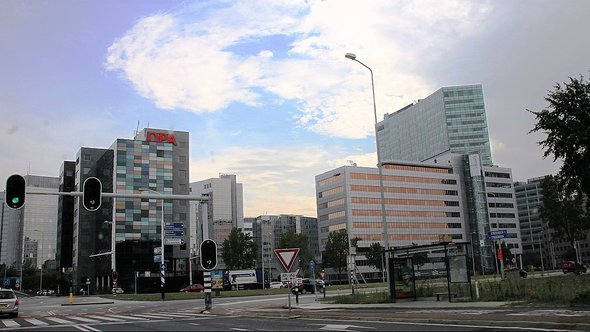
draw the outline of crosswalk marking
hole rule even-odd
[[[140,320],[147,320],[146,318],[138,317],[123,315],[108,315],[111,317],[121,318],[123,319]]]
[[[55,322],[61,324],[75,324],[75,322],[55,317],[45,317],[44,319]]]
[[[48,325],[48,323],[41,321],[37,319],[29,318],[31,319],[23,319],[26,321],[32,324],[37,326],[40,325]]]
[[[171,320],[176,318],[210,319],[215,316],[197,313],[193,311],[181,311],[179,312],[130,313],[122,315],[112,314],[99,315],[101,314],[73,316],[75,315],[65,316],[48,316],[32,318],[4,319],[0,321],[0,329],[4,327],[11,328],[39,326],[48,326],[52,324],[74,325],[86,327],[83,331],[94,331],[86,324],[133,321],[145,321],[162,319]]]
[[[150,313],[151,316],[167,318],[174,318],[187,317],[191,317],[194,315],[188,314],[176,314],[158,313]]]
[[[2,322],[4,323],[5,327],[16,327],[21,325],[19,324],[13,320],[9,319],[7,320],[3,320]]]
[[[68,319],[78,320],[79,321],[87,323],[97,323],[101,321],[99,321],[94,319],[90,319],[78,316],[67,316]]]
[[[122,319],[114,318],[107,316],[100,316],[90,315],[86,317],[89,317],[101,320],[111,321],[116,322],[120,322],[124,320]]]
[[[153,314],[146,315],[144,314],[132,314],[133,316],[142,317],[146,319],[153,318],[163,318],[170,319],[170,317],[158,317]]]

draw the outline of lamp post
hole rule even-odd
[[[357,62],[369,70],[371,76],[371,80],[373,103],[374,112],[375,130],[376,149],[377,155],[378,166],[379,176],[380,194],[381,200],[381,210],[383,229],[384,242],[384,246],[385,250],[389,250],[389,239],[384,197],[383,174],[381,157],[380,150],[377,133],[378,132],[377,127],[378,122],[377,115],[375,96],[375,91],[373,73],[372,69],[357,59],[355,54],[351,53],[346,53],[345,57],[353,61]],[[389,273],[389,260],[386,255],[385,263],[386,277],[388,288],[388,292],[390,297],[392,296],[392,292],[389,283],[390,278]]]
[[[164,220],[164,200],[162,197],[161,202],[161,241],[161,261],[160,270],[161,292],[161,300],[165,300],[165,273],[166,269],[165,260],[165,244],[164,237],[165,239]],[[140,188],[139,191],[147,191],[152,192],[158,194],[162,193],[155,191],[151,189],[144,188]]]
[[[44,237],[44,233],[41,231],[36,229],[32,230],[35,232],[39,232],[41,235],[41,258],[40,277],[40,283],[39,290],[41,293],[42,288],[43,274],[43,255]]]

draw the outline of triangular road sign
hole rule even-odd
[[[285,268],[286,272],[290,272],[290,270],[300,250],[300,248],[290,248],[286,249],[274,249],[274,252],[283,266]]]

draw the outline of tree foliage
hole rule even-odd
[[[554,85],[554,91],[550,91],[545,99],[549,104],[548,108],[538,112],[527,110],[536,116],[536,125],[530,132],[543,131],[548,137],[538,143],[544,148],[544,157],[553,155],[555,160],[559,159],[563,161],[559,174],[562,185],[584,192],[589,197],[590,195],[590,82],[584,80],[582,75],[579,79],[571,78],[568,83]]]
[[[256,264],[257,247],[250,235],[244,233],[238,228],[233,227],[228,238],[223,241],[222,246],[222,257],[227,269],[231,270],[250,269],[254,268]]]
[[[575,240],[584,239],[586,233],[590,228],[590,219],[584,204],[585,200],[584,195],[574,188],[560,182],[558,177],[548,176],[543,179],[541,183],[543,195],[539,211],[542,219],[546,224],[553,229],[554,233],[558,238],[566,240],[573,249]]]
[[[348,235],[346,229],[341,229],[341,230],[330,232],[326,243],[325,250],[323,257],[324,262],[325,266],[333,268],[337,270],[339,275],[341,275],[343,270],[346,270],[347,260],[347,255],[349,254],[349,250]]]
[[[383,252],[384,248],[379,242],[373,242],[370,246],[368,250],[365,254],[365,256],[367,260],[367,264],[370,266],[374,267],[380,271],[382,272],[384,267],[383,266],[383,255],[382,250]]]
[[[299,267],[304,268],[308,266],[308,262],[313,258],[309,250],[309,242],[308,237],[304,234],[298,234],[293,230],[291,229],[281,235],[279,239],[278,249],[293,248],[299,248]]]

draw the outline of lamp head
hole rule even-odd
[[[352,60],[356,60],[356,55],[353,53],[346,53],[345,57]]]

